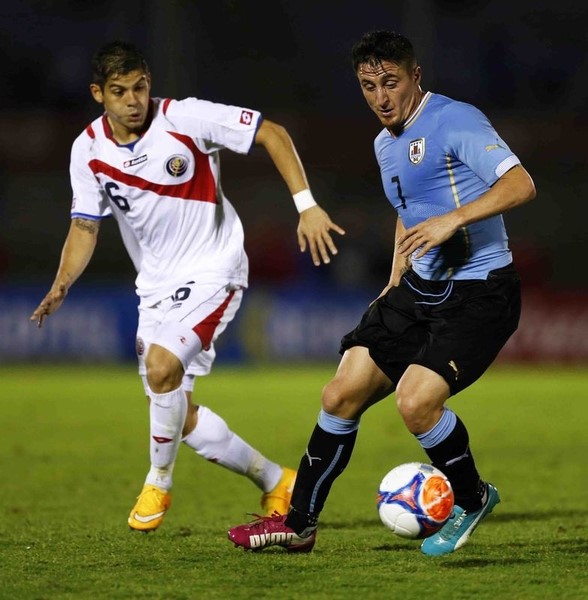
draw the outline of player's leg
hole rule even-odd
[[[161,462],[156,459],[151,465],[141,491],[128,517],[128,524],[131,529],[147,532],[156,529],[161,523],[171,503],[171,496],[169,492],[171,485],[171,474],[173,467],[163,453],[162,457],[165,462]],[[152,341],[165,313],[164,302],[148,307],[139,307],[139,318],[136,341],[136,349],[140,374],[148,404],[150,416],[150,456],[155,453],[155,437],[167,437],[158,435],[159,425],[152,425],[152,413],[153,409],[150,397],[152,393],[147,382],[147,373],[146,358],[150,350]],[[157,418],[165,427],[165,418]],[[186,402],[184,396],[184,407]]]
[[[211,347],[212,341],[220,323],[230,320],[240,302],[241,290],[219,285],[200,285],[190,282],[179,288],[160,304],[160,319],[151,332],[145,363],[146,389],[150,399],[151,455],[151,468],[145,482],[168,492],[171,488],[173,468],[180,443],[185,434],[187,417],[191,414],[188,410],[189,403],[183,383],[185,373],[196,356]]]
[[[146,483],[167,491],[171,490],[173,469],[181,439],[187,413],[187,398],[181,384],[184,370],[180,359],[173,353],[156,343],[152,343],[146,356],[147,381],[150,404],[150,448],[151,468],[146,479]]]
[[[336,374],[323,390],[322,406],[317,423],[310,438],[305,454],[301,459],[291,503],[292,507],[287,516],[262,519],[251,524],[236,527],[229,530],[229,537],[236,545],[249,549],[259,549],[272,545],[284,546],[291,552],[309,552],[314,544],[318,520],[333,483],[346,467],[349,461],[354,447],[361,414],[370,406],[393,392],[393,383],[374,363],[365,347],[357,346],[346,350]]]
[[[295,470],[282,466],[270,460],[255,448],[231,430],[223,418],[206,406],[191,404],[192,392],[187,392],[190,404],[182,441],[203,458],[248,478],[262,491],[261,504],[264,514],[270,515],[275,512],[284,513],[288,511],[296,474]],[[184,381],[191,379],[187,376]]]
[[[174,321],[167,330],[173,332],[180,326],[188,326],[185,332],[177,331],[175,339],[168,335],[165,340],[168,348],[175,348],[186,369],[181,383],[185,393],[189,396],[188,411],[182,434],[182,441],[196,452],[199,456],[247,477],[262,490],[261,505],[266,515],[277,511],[283,513],[288,510],[296,472],[271,461],[231,430],[222,418],[208,407],[193,405],[191,398],[195,377],[209,374],[216,355],[214,345],[229,323],[234,319],[242,301],[243,291],[239,286],[197,285],[189,282],[174,294],[174,307],[165,319]],[[189,352],[192,337],[197,337],[200,343],[197,352]],[[176,343],[182,336],[186,342]]]
[[[448,477],[455,494],[455,508],[447,524],[438,532],[423,542],[420,549],[426,554],[442,554],[453,551],[465,543],[481,519],[488,514],[500,500],[495,488],[481,479],[469,446],[469,434],[464,424],[454,412],[444,405],[450,394],[450,385],[439,373],[420,365],[410,365],[400,380],[396,392],[397,407],[409,431],[415,436],[433,464]]]
[[[188,400],[182,384],[185,372],[191,362],[202,350],[210,347],[216,327],[232,302],[239,304],[241,291],[225,286],[198,286],[190,282],[153,307],[140,307],[137,344],[140,367],[146,393],[149,399],[150,419],[150,450],[151,466],[140,494],[128,520],[131,528],[143,531],[153,530],[160,525],[171,502],[172,475],[176,457],[188,414]]]
[[[455,413],[447,407],[443,407],[438,421],[429,429],[421,433],[416,433],[416,437],[434,465],[446,474],[454,490],[455,504],[451,517],[439,532],[424,540],[420,549],[426,555],[440,555],[453,552],[465,544],[482,519],[486,517],[501,500],[497,490],[493,485],[482,480],[478,472],[469,444],[469,435],[465,425]]]
[[[346,351],[334,377],[325,387],[322,394],[322,408],[319,414],[318,421],[308,443],[306,451],[300,462],[297,481],[292,499],[292,508],[285,523],[299,533],[310,527],[315,527],[333,482],[345,469],[351,457],[355,443],[361,415],[368,407],[389,395],[393,390],[392,382],[377,366],[370,357],[368,349],[360,346],[356,346]]]
[[[478,509],[481,505],[481,498],[485,488],[481,480],[469,447],[469,436],[465,425],[453,411],[444,405],[450,394],[450,388],[446,380],[436,372],[423,366],[412,364],[405,372],[398,384],[396,392],[396,405],[407,428],[417,439],[429,457],[433,465],[443,471],[451,482],[457,503],[468,509]]]
[[[144,384],[149,401],[150,431],[150,456],[151,464],[145,480],[143,488],[129,516],[128,523],[131,528],[140,531],[151,531],[159,527],[171,503],[172,475],[187,413],[187,397],[181,385],[184,368],[179,358],[167,349],[153,342],[149,344],[146,357],[144,361],[145,371]],[[157,330],[153,338],[158,339]]]
[[[445,388],[447,396],[456,394],[476,381],[492,363],[500,350],[517,327],[520,313],[520,292],[518,276],[511,266],[491,273],[488,280],[479,282],[455,282],[455,289],[442,315],[433,326],[433,344],[423,356],[422,364],[430,366],[432,371],[413,364],[399,383],[398,402],[408,427],[416,437],[434,465],[446,474],[452,485],[455,495],[455,509],[448,523],[438,532],[423,542],[421,549],[425,554],[438,555],[454,551],[464,545],[480,522],[501,501],[498,492],[493,485],[482,480],[479,474],[471,451],[468,431],[461,419],[442,402],[444,394],[429,393],[423,387],[429,381],[437,391]]]
[[[500,500],[495,487],[481,480],[469,444],[469,434],[464,424],[454,412],[444,405],[450,394],[449,384],[441,375],[421,365],[411,365],[400,380],[396,392],[397,407],[409,431],[415,436],[433,464],[449,478],[455,495],[455,508],[447,524],[438,532],[423,542],[420,549],[426,554],[442,554],[453,551],[465,543],[481,519],[488,514]]]

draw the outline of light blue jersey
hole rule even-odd
[[[484,114],[471,105],[428,92],[397,138],[384,129],[374,141],[375,154],[380,168],[385,193],[407,229],[433,216],[441,215],[477,199],[511,168],[521,162],[497,133]],[[412,259],[413,268],[423,279],[486,279],[489,271],[508,265],[512,260],[502,216],[498,215],[460,228],[452,238],[440,246],[432,249],[418,260]]]

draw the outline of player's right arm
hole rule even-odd
[[[405,256],[397,251],[398,244],[398,240],[402,238],[406,231],[406,229],[400,217],[398,217],[396,222],[395,241],[392,265],[390,278],[388,286],[385,288],[386,292],[389,288],[398,286],[403,275],[410,267],[410,257]]]
[[[383,297],[392,287],[397,287],[399,284],[403,274],[410,268],[410,258],[402,255],[397,250],[397,242],[404,234],[406,230],[399,216],[396,222],[394,250],[390,278],[388,283],[377,298]]]
[[[312,204],[304,209],[299,209],[300,217],[297,234],[300,250],[304,253],[308,247],[314,264],[319,267],[321,260],[325,264],[330,263],[329,251],[334,256],[338,251],[331,235],[331,230],[343,236],[346,232],[331,220],[328,214],[313,201],[305,170],[290,135],[283,126],[266,119],[261,124],[255,136],[255,143],[263,146],[294,197],[303,192],[306,197]]]
[[[70,288],[83,272],[87,266],[93,254],[97,241],[100,221],[77,217],[72,219],[69,231],[62,249],[60,264],[54,281],[49,291],[29,319],[37,322],[38,327],[41,327],[45,318],[57,310],[63,302]]]

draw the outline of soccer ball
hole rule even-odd
[[[397,535],[404,538],[415,539],[426,538],[438,531],[448,520],[452,512],[454,504],[454,494],[448,479],[442,472],[431,465],[417,462],[401,464],[388,472],[380,483],[377,500],[377,506],[380,518],[384,525]]]

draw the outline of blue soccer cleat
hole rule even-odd
[[[445,525],[435,534],[423,541],[421,545],[421,550],[424,554],[433,556],[448,554],[462,547],[468,540],[470,536],[483,518],[487,516],[500,501],[500,497],[496,488],[493,485],[486,483],[486,497],[482,507],[476,511],[467,511],[456,505],[455,506],[452,515]]]

